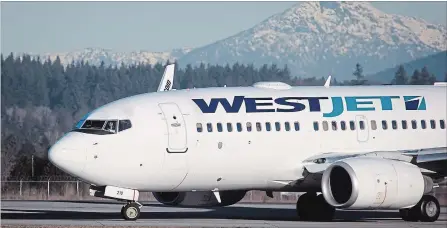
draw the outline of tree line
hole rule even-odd
[[[46,161],[47,152],[50,146],[65,133],[69,131],[80,118],[88,112],[111,101],[138,94],[156,91],[164,70],[164,65],[160,63],[152,65],[143,63],[132,65],[107,66],[103,63],[97,66],[81,61],[63,66],[58,56],[54,61],[34,58],[28,55],[16,56],[10,54],[5,58],[1,54],[1,100],[2,104],[1,115],[2,120],[1,145],[1,168],[3,178],[16,179],[30,179],[33,172],[35,177],[44,176],[66,175]],[[324,85],[325,77],[301,78],[292,76],[287,66],[279,67],[274,64],[266,65],[256,68],[251,64],[244,64],[236,63],[232,65],[209,65],[201,64],[197,66],[188,65],[182,69],[176,67],[175,71],[174,84],[174,89],[232,86],[249,86],[256,82],[263,81],[279,81],[287,83],[293,86],[301,86]],[[392,84],[432,84],[433,77],[425,67],[419,72],[414,72],[412,77],[408,78],[402,66],[396,74]],[[338,82],[335,78],[330,85],[367,85],[368,83],[363,74],[362,66],[357,64],[353,73],[354,80]]]

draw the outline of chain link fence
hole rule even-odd
[[[39,178],[40,180],[7,180],[1,181],[1,199],[4,200],[109,200],[96,197],[89,196],[89,189],[90,185],[78,180],[51,180],[53,179],[42,180],[44,178]],[[265,192],[261,191],[249,191],[241,202],[255,202],[260,203],[264,202],[266,203],[270,202],[283,203],[295,203],[299,195],[296,193],[283,193],[275,192],[272,198],[266,196]],[[142,201],[156,201],[151,192],[141,192],[139,200]]]
[[[46,178],[36,178],[39,180],[1,180],[1,199],[4,200],[84,200],[110,200],[89,196],[89,187],[90,185],[78,180],[67,178],[71,180],[61,180],[65,178],[53,178],[55,177],[44,180]],[[273,198],[268,197],[264,191],[258,191],[254,190],[247,193],[241,202],[266,203],[296,203],[297,200],[301,193],[273,192]],[[434,190],[434,194],[439,200],[441,205],[447,206],[447,185],[444,185]],[[156,201],[151,192],[141,192],[139,200],[142,201]]]

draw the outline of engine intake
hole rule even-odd
[[[399,209],[409,207],[416,205],[423,195],[423,194],[432,189],[433,183],[430,178],[422,176],[420,169],[416,166],[412,164],[399,161],[377,158],[357,158],[359,157],[341,160],[331,165],[324,171],[322,179],[322,193],[327,202],[334,207],[339,208],[366,209]]]

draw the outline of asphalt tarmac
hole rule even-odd
[[[152,202],[144,202],[140,219],[136,221],[126,221],[121,218],[120,211],[123,203],[112,201],[16,201],[1,201],[1,225],[50,226],[135,226],[158,227],[254,227],[294,227],[339,227],[350,228],[387,227],[391,228],[408,227],[447,227],[447,207],[442,207],[440,218],[435,223],[407,222],[401,220],[397,211],[337,211],[333,222],[302,222],[296,218],[295,204],[237,204],[228,207],[214,208],[188,208],[170,207]]]

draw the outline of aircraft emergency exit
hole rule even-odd
[[[297,200],[297,213],[301,220],[332,220],[335,209],[397,209],[404,220],[421,221],[437,221],[440,211],[439,202],[431,193],[447,175],[446,99],[447,91],[445,84],[410,86],[329,86],[329,81],[323,86],[294,87],[280,82],[260,82],[248,87],[205,88],[172,90],[173,64],[166,69],[157,92],[127,97],[97,108],[82,118],[73,129],[54,144],[49,151],[49,159],[53,164],[71,175],[91,184],[90,195],[126,201],[120,213],[127,220],[138,220],[141,206],[138,202],[140,192],[152,192],[157,200],[165,205],[214,206],[225,206],[238,203],[249,190],[263,190],[271,197],[273,191],[288,192],[306,192]]]

